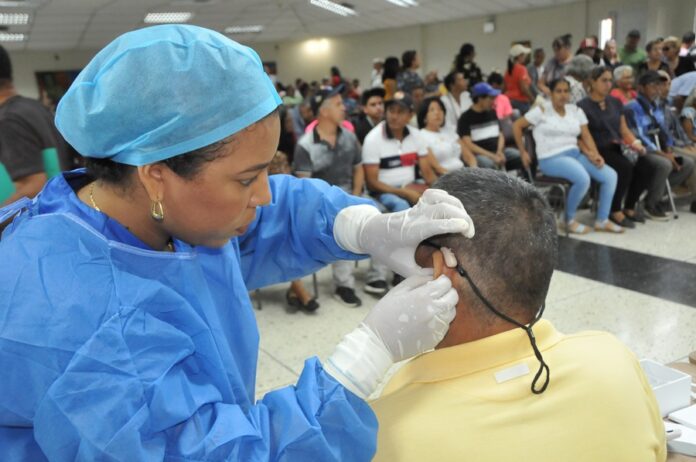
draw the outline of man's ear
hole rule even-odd
[[[415,259],[417,264],[424,268],[433,268],[434,278],[438,278],[442,274],[445,267],[444,257],[441,251],[421,244],[416,250]]]
[[[432,264],[434,275],[434,279],[438,279],[437,278],[444,273],[443,272],[445,265],[444,260],[444,256],[440,250],[435,250],[432,254]]]

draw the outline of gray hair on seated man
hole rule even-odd
[[[461,169],[443,175],[432,187],[444,190],[461,201],[476,225],[476,235],[470,240],[457,235],[437,236],[429,240],[434,246],[451,248],[459,265],[464,269],[483,296],[498,310],[522,324],[530,323],[544,303],[557,257],[557,237],[555,217],[541,193],[531,185],[507,174],[490,169]],[[438,348],[452,346],[490,336],[517,327],[496,315],[480,300],[467,280],[455,271],[445,268],[460,296],[456,316],[447,335]],[[428,245],[420,245],[416,253],[416,262],[425,267],[443,267],[441,252]]]
[[[595,66],[593,61],[588,55],[581,54],[572,58],[565,70],[566,74],[571,76],[581,82],[587,80]]]

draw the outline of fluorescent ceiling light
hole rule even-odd
[[[343,16],[356,15],[356,11],[352,9],[332,1],[328,0],[310,0],[310,4],[327,10],[333,13]]]
[[[148,13],[144,19],[144,22],[150,24],[159,24],[180,23],[184,23],[189,21],[193,17],[193,13],[189,12],[158,12],[154,13]]]
[[[250,26],[231,26],[224,29],[225,34],[234,34],[255,33],[259,33],[263,30],[263,26],[259,25],[254,25]]]
[[[405,7],[418,6],[418,3],[414,0],[385,0],[388,2],[401,7]]]
[[[25,40],[26,38],[25,34],[19,33],[6,33],[0,32],[0,42],[20,42]]]
[[[0,25],[25,25],[29,23],[29,14],[25,13],[0,13]]]
[[[38,2],[37,3],[28,1],[20,0],[4,0],[0,2],[0,7],[19,8],[32,8],[40,6]]]

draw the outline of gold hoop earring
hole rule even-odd
[[[158,222],[160,222],[164,220],[164,211],[162,203],[159,201],[153,201],[151,207],[151,215],[154,220]]]

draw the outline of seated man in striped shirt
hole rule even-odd
[[[493,108],[495,98],[500,94],[500,90],[495,89],[485,82],[476,84],[472,89],[471,93],[473,104],[470,109],[465,112],[460,116],[457,127],[457,131],[466,149],[476,156],[478,166],[484,168],[496,168],[514,170],[521,168],[522,164],[519,151],[514,148],[506,147],[505,139],[496,112]]]
[[[414,113],[413,99],[407,94],[398,91],[392,99],[386,102],[386,120],[379,123],[366,135],[362,151],[362,161],[364,166],[366,183],[371,194],[391,212],[403,211],[418,201],[422,193],[436,178],[427,159],[429,150],[421,140],[417,129],[407,126]],[[426,184],[416,183],[416,166],[419,167]]]

